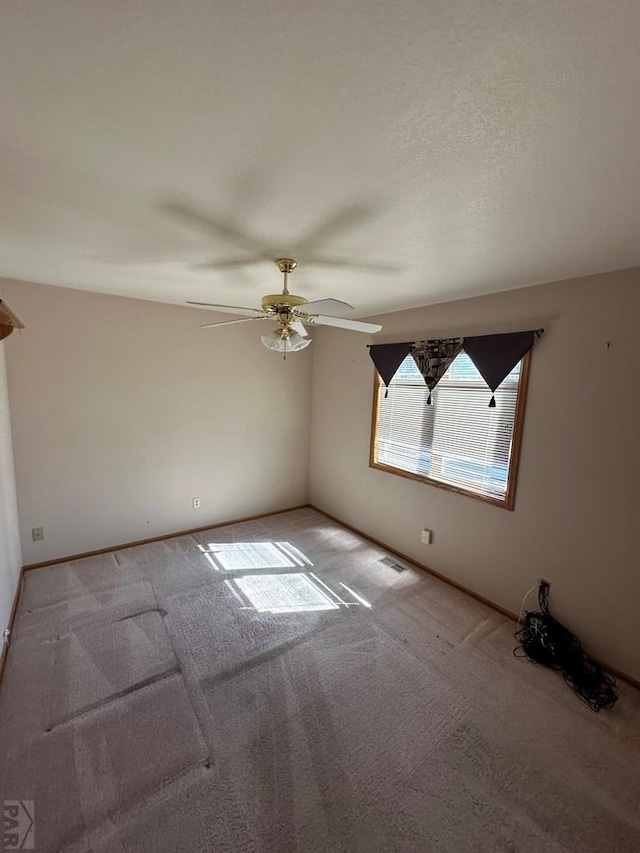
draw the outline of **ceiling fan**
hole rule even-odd
[[[248,315],[237,319],[204,325],[200,327],[204,329],[257,320],[275,319],[277,323],[277,328],[262,337],[262,343],[266,348],[284,353],[302,350],[312,342],[305,326],[326,325],[366,333],[375,333],[381,331],[382,325],[346,319],[335,315],[354,309],[348,303],[334,299],[324,299],[310,302],[304,297],[290,293],[288,286],[288,278],[298,265],[296,260],[289,258],[280,258],[275,262],[284,278],[283,291],[279,294],[269,294],[263,297],[260,309],[191,301],[185,304],[214,308],[219,311],[240,315]]]

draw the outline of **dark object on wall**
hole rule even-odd
[[[538,590],[539,612],[527,611],[520,629],[514,634],[520,645],[513,650],[516,657],[526,657],[529,661],[542,664],[555,670],[563,672],[564,680],[585,703],[594,711],[612,708],[618,699],[615,679],[610,675],[594,660],[584,653],[579,639],[549,613],[548,604],[549,585],[545,582],[541,582]]]
[[[0,301],[0,341],[7,337],[16,329],[23,329],[24,325],[1,298]]]

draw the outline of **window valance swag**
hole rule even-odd
[[[463,350],[472,361],[492,392],[489,407],[496,407],[494,392],[533,345],[535,337],[540,335],[545,330],[539,329],[520,332],[458,338],[437,339],[425,341],[374,345],[370,345],[370,355],[388,393],[388,386],[403,360],[411,354],[429,389],[428,403],[431,404],[431,393],[458,354]]]
[[[462,349],[464,339],[456,338],[457,339],[434,340],[423,342],[411,347],[411,355],[429,390],[427,404],[431,406],[431,395],[433,390],[444,375],[453,361]]]
[[[494,393],[515,366],[533,346],[535,331],[526,331],[513,333],[471,337],[464,339],[464,349],[466,353],[473,362],[492,392],[492,396],[489,404],[490,408],[496,406]]]
[[[388,386],[398,369],[400,365],[410,353],[412,346],[411,342],[405,343],[396,343],[375,345],[370,347],[370,355],[379,374],[384,384],[387,389],[386,394],[388,394]]]

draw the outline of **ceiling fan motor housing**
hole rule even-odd
[[[267,294],[262,300],[262,310],[273,309],[277,310],[279,307],[292,309],[308,302],[306,298],[289,293]]]

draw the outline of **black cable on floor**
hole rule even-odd
[[[580,640],[549,613],[548,601],[549,585],[545,582],[541,582],[538,589],[539,611],[526,611],[522,626],[514,635],[520,645],[513,650],[516,657],[526,657],[529,661],[541,664],[562,672],[565,681],[584,702],[595,712],[613,707],[618,699],[615,679],[583,651]]]

